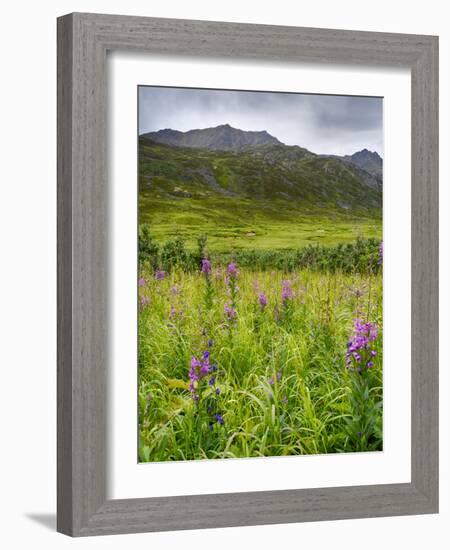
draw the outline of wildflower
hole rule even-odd
[[[227,304],[229,303],[225,303],[224,306],[224,311],[228,320],[232,321],[235,320],[236,316],[236,310],[232,307]]]
[[[224,421],[222,417],[219,413],[216,413],[215,416],[217,422],[222,425],[224,424]]]
[[[353,362],[358,363],[358,372],[362,373],[362,369],[361,364],[365,364],[367,369],[372,368],[374,364],[372,360],[377,355],[376,351],[372,349],[372,342],[377,339],[378,333],[377,327],[372,323],[363,323],[357,318],[354,323],[354,332],[347,344],[346,363],[347,368],[351,369]]]
[[[220,389],[218,388],[217,387],[215,391],[216,395],[219,395],[220,393]]]
[[[150,299],[149,297],[144,295],[143,297],[142,295],[140,302],[141,300],[141,306],[144,307],[148,306],[150,303]]]
[[[166,272],[162,270],[157,270],[155,273],[155,279],[158,280],[164,280],[166,276]]]
[[[227,268],[227,273],[229,277],[230,278],[234,279],[237,278],[239,273],[236,264],[232,262],[232,263],[229,264]]]
[[[282,299],[283,305],[286,305],[287,301],[293,298],[294,296],[294,292],[292,288],[291,283],[289,280],[284,280],[282,283]]]
[[[142,276],[140,279],[139,277],[138,283],[139,287],[141,287],[145,286],[146,282],[144,278]]]
[[[210,339],[208,341],[208,346],[211,347],[213,346],[213,341],[214,340]]]
[[[282,376],[282,372],[280,371],[278,371],[276,375],[277,382],[278,381],[280,381]]]
[[[215,376],[212,376],[209,381],[209,385],[212,385],[210,386],[214,385],[215,381]]]
[[[258,296],[258,301],[260,305],[262,310],[267,306],[267,297],[265,293],[264,292],[260,292]]]
[[[200,369],[200,373],[201,377],[203,377],[210,373],[210,366],[208,362],[204,362],[201,367]]]
[[[199,382],[211,372],[211,367],[209,361],[209,352],[205,351],[203,355],[203,360],[201,361],[194,356],[192,356],[190,365],[189,374],[189,378],[190,382],[189,386],[189,390],[193,395],[194,398],[197,402],[196,396],[198,396],[197,391],[197,387]]]
[[[268,381],[269,385],[273,386],[275,382],[273,377],[271,377]]]
[[[195,358],[195,356],[194,355],[191,359],[189,375],[191,382],[195,382],[199,380],[199,375],[198,370],[201,366],[201,362]]]
[[[209,260],[207,259],[203,259],[202,262],[202,270],[201,270],[203,274],[208,275],[211,273],[211,264]]]
[[[176,296],[180,293],[180,289],[178,285],[176,284],[175,283],[171,289],[170,288],[170,293],[172,296]]]

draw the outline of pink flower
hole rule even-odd
[[[233,262],[229,264],[227,268],[227,273],[230,278],[237,278],[239,271],[238,273],[237,265]]]
[[[209,260],[207,259],[203,259],[202,262],[202,273],[206,275],[209,275],[211,272],[211,264]]]
[[[264,309],[267,305],[267,297],[265,293],[264,292],[260,292],[258,296],[258,301],[261,307],[261,309]]]

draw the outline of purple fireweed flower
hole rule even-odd
[[[204,362],[201,367],[199,373],[200,371],[200,375],[202,378],[204,377],[208,374],[210,373],[210,365],[206,362]]]
[[[158,280],[164,280],[166,276],[166,272],[162,270],[157,270],[155,273],[155,279]]]
[[[224,306],[224,311],[226,316],[228,320],[235,320],[236,316],[236,310],[234,310],[230,305],[229,307],[228,303],[225,303]]]
[[[231,278],[237,278],[239,273],[236,264],[232,262],[232,263],[229,264],[227,268],[227,273],[230,279]]]
[[[258,296],[258,300],[259,304],[261,307],[261,309],[264,309],[267,305],[267,297],[265,293],[264,292],[260,292]]]
[[[209,260],[205,258],[206,259],[202,259],[202,270],[201,270],[203,274],[208,275],[211,273],[211,264]]]
[[[170,309],[169,318],[173,320],[178,319],[180,319],[180,321],[183,317],[183,309],[180,309],[178,310],[172,305]]]
[[[176,296],[180,293],[180,289],[178,285],[176,284],[175,283],[171,289],[170,288],[170,293],[172,296]]]
[[[372,343],[378,338],[378,328],[371,322],[363,323],[358,318],[354,322],[354,331],[350,339],[347,344],[346,365],[348,369],[352,368],[353,362],[358,363],[358,372],[362,373],[361,363],[365,364],[367,368],[372,368],[374,364],[372,360],[377,355],[376,351],[372,349]]]
[[[288,300],[291,300],[294,296],[294,292],[292,288],[291,283],[289,280],[284,280],[282,283],[282,301],[284,305],[286,304]]]
[[[139,287],[145,286],[146,282],[144,278],[142,276],[140,279],[139,277],[138,283]]]
[[[194,398],[197,394],[197,389],[198,385],[202,379],[209,375],[212,370],[209,360],[209,351],[205,351],[202,360],[197,359],[195,356],[192,356],[190,364],[189,373],[189,378],[190,382],[189,386],[189,390],[192,394]]]

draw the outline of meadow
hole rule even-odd
[[[330,247],[315,243],[294,248],[246,247],[228,252],[226,246],[217,246],[213,237],[211,247],[205,234],[192,237],[186,244],[182,236],[154,240],[148,225],[140,226],[139,321],[139,458],[140,462],[371,451],[382,450],[382,249],[379,238],[348,240]]]

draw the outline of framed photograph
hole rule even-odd
[[[58,19],[58,531],[76,536],[432,513],[438,512],[438,37],[74,13]]]

